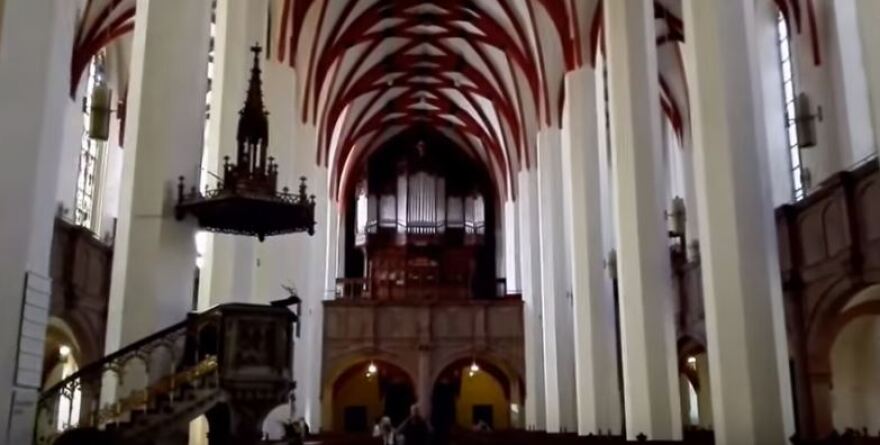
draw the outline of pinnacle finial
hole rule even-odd
[[[255,65],[258,65],[258,58],[262,51],[262,48],[259,43],[255,43],[254,45],[250,47],[250,51],[255,54],[254,55]]]

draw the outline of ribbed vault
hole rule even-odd
[[[514,172],[534,165],[538,130],[559,125],[564,101],[564,78],[567,71],[594,64],[602,50],[602,0],[284,0],[271,0],[268,12],[271,57],[295,67],[301,120],[317,129],[315,161],[329,168],[334,195],[344,188],[348,173],[384,142],[414,125],[427,124],[436,128],[488,168],[501,195],[515,196]],[[688,120],[688,97],[680,44],[684,40],[681,0],[654,0],[655,9],[662,108],[679,134],[684,134]],[[90,57],[106,44],[133,29],[135,0],[89,0],[78,34],[72,74],[76,82]],[[811,0],[773,0],[799,27],[804,8],[812,11]]]

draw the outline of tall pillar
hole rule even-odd
[[[685,24],[689,42],[687,56],[690,60],[691,98],[695,148],[694,162],[700,236],[710,379],[716,444],[782,444],[794,432],[787,361],[788,357],[768,164],[769,160],[765,143],[762,95],[755,31],[755,3],[747,0],[690,0],[685,3]]]
[[[506,285],[508,292],[521,291],[519,244],[519,225],[517,224],[518,212],[518,202],[513,200],[507,200],[504,205],[504,219],[505,269]]]
[[[249,48],[264,37],[265,10],[240,0],[218,0],[215,13],[214,64],[207,138],[202,169],[203,183],[213,188],[218,180],[212,175],[223,176],[224,156],[228,156],[235,163],[237,148],[236,140],[239,116],[245,99],[253,58]],[[217,304],[232,302],[262,302],[266,296],[255,295],[256,239],[251,237],[206,233],[205,240],[204,265],[201,269],[199,287],[199,305],[202,310]],[[270,140],[271,155],[278,150]],[[270,63],[263,59],[262,64]]]
[[[432,375],[431,368],[431,348],[427,345],[419,345],[418,350],[418,361],[417,404],[420,410],[420,414],[425,418],[430,418],[431,412],[432,383],[431,380]]]
[[[575,403],[573,341],[570,289],[568,273],[568,259],[563,205],[561,132],[558,128],[543,129],[538,136],[538,178],[540,222],[540,260],[543,315],[546,420],[546,431],[552,433],[574,431],[576,427]]]
[[[855,0],[837,0],[824,3],[829,31],[829,63],[833,85],[827,89],[833,89],[837,116],[839,140],[843,169],[867,157],[876,154],[874,147],[874,137],[871,120],[870,100],[861,40],[859,34],[858,18]]]
[[[880,43],[880,30],[877,25],[880,21],[880,3],[874,0],[856,0],[856,5],[861,41],[861,45],[864,65],[866,70],[871,106],[874,141],[874,149],[880,156],[880,55],[876,49]]]
[[[544,344],[542,325],[541,276],[540,262],[536,253],[540,252],[540,240],[538,211],[537,174],[533,171],[524,170],[519,172],[519,211],[521,275],[524,304],[524,334],[526,393],[525,408],[526,430],[543,430],[545,426],[544,376],[543,348]]]
[[[650,440],[680,440],[682,427],[679,401],[678,378],[672,309],[673,299],[668,241],[663,213],[661,173],[661,122],[653,3],[640,1],[605,2],[605,15],[612,139],[613,179],[617,197],[615,208],[617,229],[619,291],[626,425],[628,440],[644,433]]]
[[[168,0],[138,0],[131,58],[131,75],[128,94],[124,164],[116,242],[114,251],[107,325],[106,350],[111,352],[182,320],[191,308],[195,267],[194,220],[176,221],[173,210],[178,176],[184,176],[192,181],[197,175],[203,143],[204,114],[211,2],[180,2]]]
[[[708,355],[704,353],[696,355],[696,367],[698,379],[700,386],[697,396],[699,415],[699,427],[710,430],[713,429],[712,397],[711,392],[711,379],[709,373]]]
[[[0,299],[3,309],[0,313],[0,437],[0,443],[30,444],[33,436],[34,412],[42,375],[43,350],[51,284],[49,280],[49,265],[56,204],[57,179],[62,146],[75,141],[63,141],[64,112],[72,105],[68,95],[70,62],[76,4],[64,1],[0,0],[0,132],[3,142],[0,178]]]
[[[608,292],[604,267],[603,219],[601,209],[600,146],[599,142],[595,71],[587,66],[568,73],[566,80],[566,108],[563,119],[562,159],[565,203],[568,208],[569,254],[574,311],[574,336],[577,392],[577,430],[580,435],[600,434],[610,431],[618,435],[621,429],[620,402],[618,391],[618,372],[615,342],[615,311],[613,295]]]

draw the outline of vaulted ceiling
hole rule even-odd
[[[501,192],[514,194],[515,172],[534,164],[536,135],[540,128],[559,126],[563,106],[565,73],[583,66],[593,66],[602,51],[602,0],[270,0],[269,17],[271,57],[295,67],[301,119],[317,128],[316,162],[329,167],[335,190],[342,190],[349,172],[386,141],[416,124],[432,125],[487,167]],[[687,87],[679,42],[684,41],[681,0],[654,0],[662,108],[678,132],[684,131],[687,123]],[[73,67],[74,82],[98,49],[132,30],[135,0],[89,0],[78,35]],[[799,18],[802,5],[812,0],[775,0],[782,10]]]

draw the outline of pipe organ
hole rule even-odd
[[[449,229],[463,229],[466,234],[478,237],[485,235],[486,225],[485,201],[481,193],[447,196],[445,178],[420,171],[410,175],[402,174],[398,177],[396,193],[382,194],[368,194],[365,180],[359,184],[356,201],[356,232],[363,235],[376,233],[381,229],[394,229],[397,233],[412,235],[442,235]],[[367,238],[361,237],[362,242]]]
[[[457,155],[457,150],[444,147],[429,149],[423,141],[409,147],[397,147],[381,151],[371,158],[354,188],[350,209],[355,212],[351,222],[353,235],[353,249],[362,254],[363,267],[358,267],[373,298],[387,299],[416,298],[464,298],[494,293],[494,240],[492,230],[487,230],[492,214],[486,198],[491,190],[486,183],[487,174],[472,162]]]

